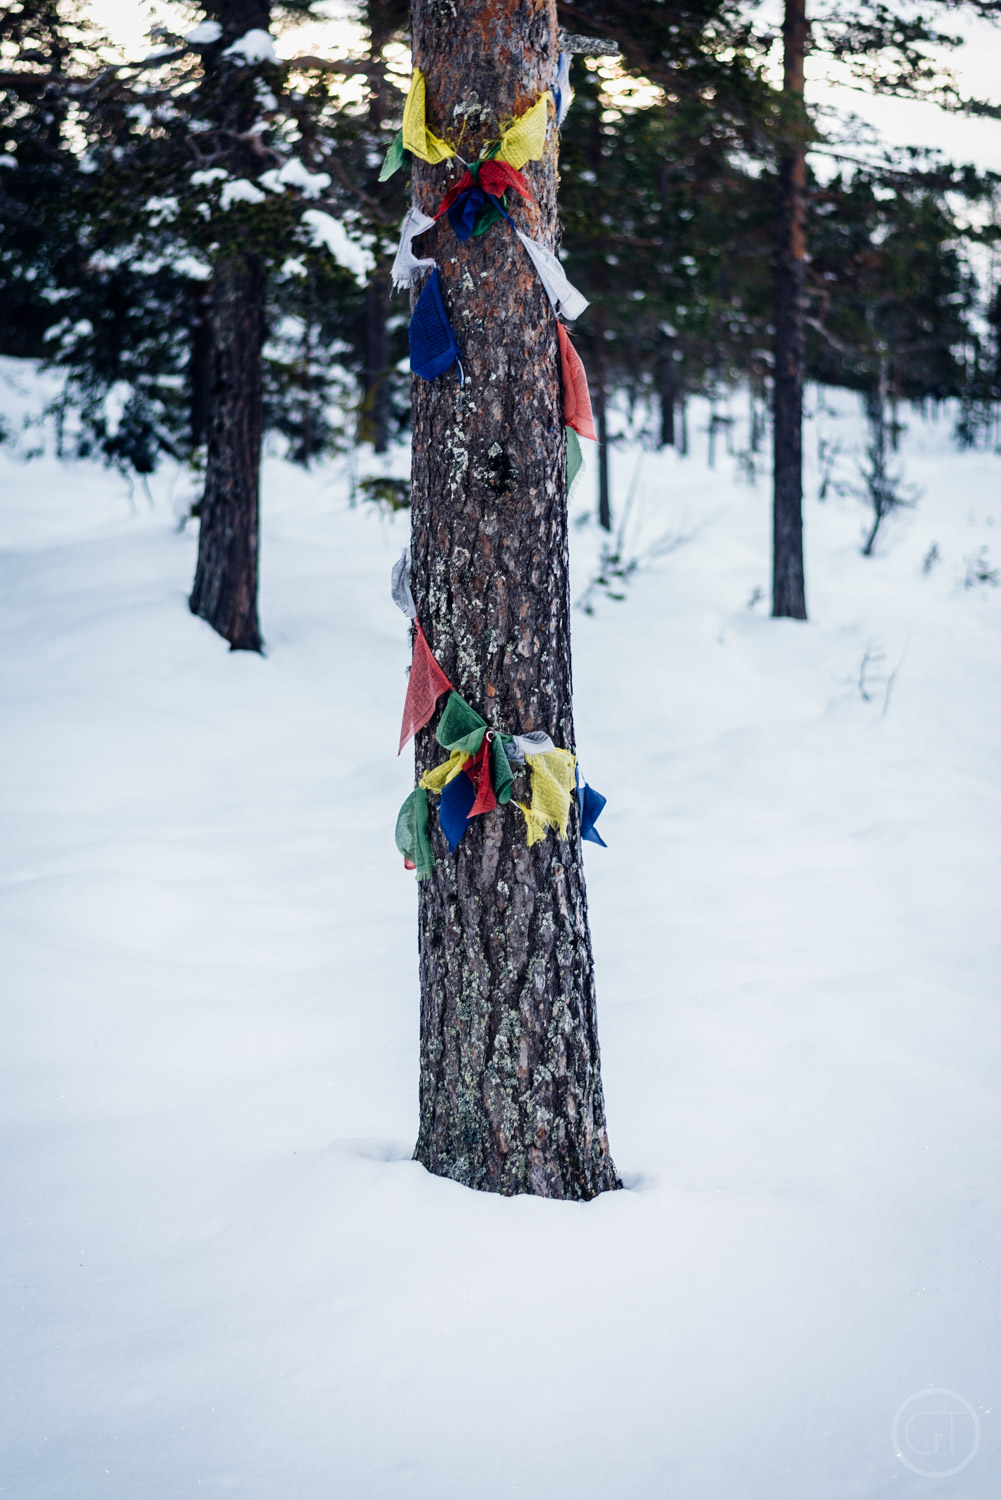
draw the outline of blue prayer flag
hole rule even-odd
[[[469,814],[476,799],[476,791],[468,775],[463,770],[445,786],[441,793],[439,807],[439,820],[450,849],[453,853],[469,825]]]
[[[414,310],[409,331],[411,371],[428,380],[433,380],[446,371],[460,358],[460,351],[446,312],[441,292],[439,272],[436,266],[431,273]]]

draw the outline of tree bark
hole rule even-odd
[[[361,427],[361,438],[372,442],[375,453],[384,453],[388,449],[391,411],[389,330],[390,306],[390,285],[386,272],[379,272],[369,281],[365,296],[365,328],[364,417]]]
[[[223,247],[215,270],[210,301],[212,381],[205,486],[202,500],[196,573],[189,603],[191,611],[207,621],[236,650],[262,650],[258,616],[259,477],[262,427],[262,352],[265,324],[265,271],[262,257],[238,242]],[[221,23],[222,36],[205,56],[206,94],[215,113],[219,139],[229,141],[227,165],[233,177],[255,177],[259,165],[248,134],[258,112],[252,69],[234,66],[222,56],[227,46],[251,29],[269,29],[270,5],[266,0],[214,0],[204,6],[207,15]]]
[[[657,387],[660,407],[660,447],[675,446],[675,409],[677,397],[677,363],[674,358],[674,338],[662,331],[659,337],[656,364]]]
[[[209,427],[212,375],[212,336],[211,287],[202,282],[192,284],[193,311],[189,363],[189,418],[191,448],[198,449],[205,443]]]
[[[786,145],[779,164],[779,228],[775,278],[773,536],[773,573],[772,614],[777,617],[806,618],[802,528],[802,421],[805,356],[806,185],[804,67],[807,33],[805,0],[786,0],[784,25],[784,98]]]
[[[435,655],[459,692],[497,729],[548,732],[557,745],[573,750],[564,423],[555,319],[523,248],[504,221],[461,245],[443,220],[431,242],[443,279],[445,301],[463,353],[465,384],[460,394],[454,369],[432,383],[413,378],[413,584],[419,616]],[[528,849],[522,816],[511,804],[473,820],[453,856],[431,815],[437,869],[418,889],[421,1003],[420,1126],[415,1155],[430,1171],[478,1189],[582,1200],[619,1185],[609,1152],[599,1067],[593,968],[577,813],[573,809],[568,844],[553,834]],[[460,25],[438,0],[412,0],[412,55],[428,79],[428,124],[472,161],[501,122],[525,111],[556,76],[555,0],[469,0]],[[556,247],[556,130],[551,116],[545,157],[525,169],[535,202],[516,201],[511,216],[530,235]],[[431,212],[462,167],[414,162],[414,201]],[[418,772],[442,760],[431,723],[417,738]],[[527,775],[516,770],[515,798],[528,801]]]
[[[387,269],[380,265],[370,278],[365,294],[363,336],[363,408],[359,430],[362,441],[371,441],[375,452],[381,454],[387,451],[390,438],[391,408],[391,365],[389,324],[392,315],[390,280]],[[383,50],[395,31],[405,25],[405,7],[396,0],[370,0],[366,7],[366,18],[369,30],[369,60],[372,67],[380,70],[378,75],[370,75],[370,92],[367,111],[369,129],[376,137],[385,115],[385,92],[394,88],[387,81],[387,70]],[[371,195],[378,195],[380,159],[372,163],[366,179],[366,191]]]
[[[219,263],[212,288],[213,374],[205,487],[202,502],[196,575],[189,602],[192,612],[204,619],[237,650],[260,650],[262,645],[257,614],[259,485],[262,415],[261,349],[263,338],[264,271],[260,261],[241,258]]]

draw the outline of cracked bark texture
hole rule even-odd
[[[450,317],[463,353],[465,384],[460,393],[455,370],[431,383],[413,377],[413,585],[420,618],[435,655],[455,686],[492,726],[517,733],[542,728],[561,746],[573,749],[564,428],[556,324],[548,302],[522,245],[503,221],[461,245],[444,220],[417,248],[437,258]],[[454,856],[431,815],[437,870],[418,888],[421,1001],[420,1126],[415,1155],[430,1171],[482,1190],[584,1200],[619,1185],[609,1151],[600,1075],[593,968],[576,804],[567,844],[553,833],[529,850],[522,815],[511,804],[473,820]],[[472,162],[500,125],[528,108],[556,75],[555,0],[413,0],[413,60],[427,75],[428,125]],[[530,236],[556,247],[557,130],[551,113],[545,156],[525,169],[536,202],[517,200],[511,216]],[[463,169],[455,160],[436,167],[414,161],[414,202],[430,213]],[[443,758],[432,735],[438,717],[416,738],[419,773]],[[516,768],[515,798],[528,801],[528,776]]]

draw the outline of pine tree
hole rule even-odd
[[[778,176],[775,322],[773,523],[773,615],[806,619],[802,537],[802,394],[806,363],[806,273],[808,250],[807,148],[812,134],[804,96],[804,61],[808,48],[834,56],[864,86],[903,97],[924,97],[947,108],[998,115],[998,107],[962,98],[941,62],[941,50],[957,42],[937,28],[934,17],[967,12],[998,20],[997,0],[938,0],[928,8],[876,0],[822,10],[808,23],[805,0],[784,0],[784,83],[777,130]]]
[[[24,0],[0,12],[0,353],[34,357],[44,354],[46,334],[66,318],[62,304],[69,288],[79,279],[82,260],[69,188],[76,176],[78,164],[71,137],[74,118],[72,91],[94,64],[99,37],[79,14],[79,7],[56,0]]]
[[[774,327],[772,616],[806,619],[802,510],[802,439],[806,301],[807,219],[807,123],[804,100],[804,69],[808,31],[805,0],[785,0],[783,27],[783,77],[781,141],[778,165],[778,230],[775,263],[775,302]]]
[[[547,732],[558,745],[574,750],[570,659],[565,446],[556,321],[531,262],[506,222],[460,244],[442,220],[433,241],[448,311],[462,348],[465,383],[459,392],[454,373],[413,383],[413,583],[419,619],[443,670],[493,729]],[[609,1152],[599,1068],[593,970],[578,824],[572,811],[567,843],[552,834],[527,848],[521,814],[509,807],[472,820],[453,856],[435,829],[436,869],[419,887],[421,1002],[420,1130],[415,1155],[429,1170],[483,1190],[585,1199],[618,1185]],[[554,0],[471,0],[460,26],[444,22],[435,0],[412,0],[413,58],[427,77],[428,125],[437,135],[458,139],[463,157],[472,162],[503,121],[524,113],[556,79],[557,36]],[[556,244],[556,131],[550,108],[545,154],[525,170],[534,201],[510,207],[515,221],[550,247]],[[414,161],[414,203],[432,213],[461,168]],[[422,773],[440,758],[430,726],[417,736],[417,766]]]
[[[257,579],[259,461],[265,414],[290,437],[293,452],[308,462],[331,436],[324,400],[338,374],[321,341],[356,319],[372,258],[359,214],[339,197],[323,161],[338,154],[330,129],[343,118],[337,88],[355,60],[300,58],[282,64],[273,53],[271,21],[308,12],[308,0],[247,5],[220,0],[203,6],[204,20],[184,37],[160,29],[161,48],[134,65],[106,70],[86,93],[94,199],[99,208],[90,216],[91,269],[113,279],[155,275],[174,311],[153,336],[167,383],[188,387],[191,445],[205,444],[198,561],[190,603],[234,648],[258,650]],[[74,348],[64,356],[99,393],[103,376],[90,348]],[[141,385],[134,371],[133,405],[149,404],[158,362],[153,357]],[[119,340],[116,358],[148,352],[135,330]],[[144,327],[141,296],[123,298],[126,315]],[[169,446],[171,421],[152,424],[162,446]],[[275,335],[264,358],[269,322]],[[351,346],[338,336],[339,352]]]

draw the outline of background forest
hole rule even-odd
[[[399,127],[409,69],[407,6],[384,1],[341,11],[342,57],[295,55],[296,30],[316,7],[303,2],[242,9],[240,47],[222,50],[220,22],[177,7],[177,31],[156,28],[148,53],[119,63],[87,13],[67,0],[19,0],[0,19],[4,90],[0,106],[0,354],[43,359],[66,373],[57,402],[65,453],[98,453],[130,473],[148,475],[164,453],[203,466],[209,423],[212,334],[209,285],[232,259],[232,246],[253,247],[266,329],[263,422],[305,466],[364,442],[378,454],[407,434],[406,304],[388,278],[406,198],[406,172],[380,182],[380,165]],[[791,143],[808,146],[807,378],[860,392],[870,417],[873,450],[867,480],[879,519],[901,403],[960,402],[959,443],[995,443],[1001,375],[1001,295],[998,282],[1001,178],[924,149],[885,149],[849,109],[794,119],[773,75],[781,31],[750,5],[579,2],[558,7],[565,26],[605,37],[618,58],[573,58],[574,105],[561,130],[561,202],[566,270],[593,304],[580,332],[600,431],[601,520],[610,525],[606,405],[620,396],[653,443],[689,447],[688,399],[701,394],[711,401],[710,444],[728,421],[718,404],[739,387],[752,407],[750,463],[766,444],[775,322],[774,271],[781,160]],[[964,4],[833,7],[813,18],[810,51],[829,55],[853,84],[987,117],[998,113],[988,102],[963,97],[948,75],[949,21],[959,13],[991,15],[989,0]],[[371,497],[405,504],[405,486],[364,478]],[[294,43],[277,56],[267,30],[286,27]]]

